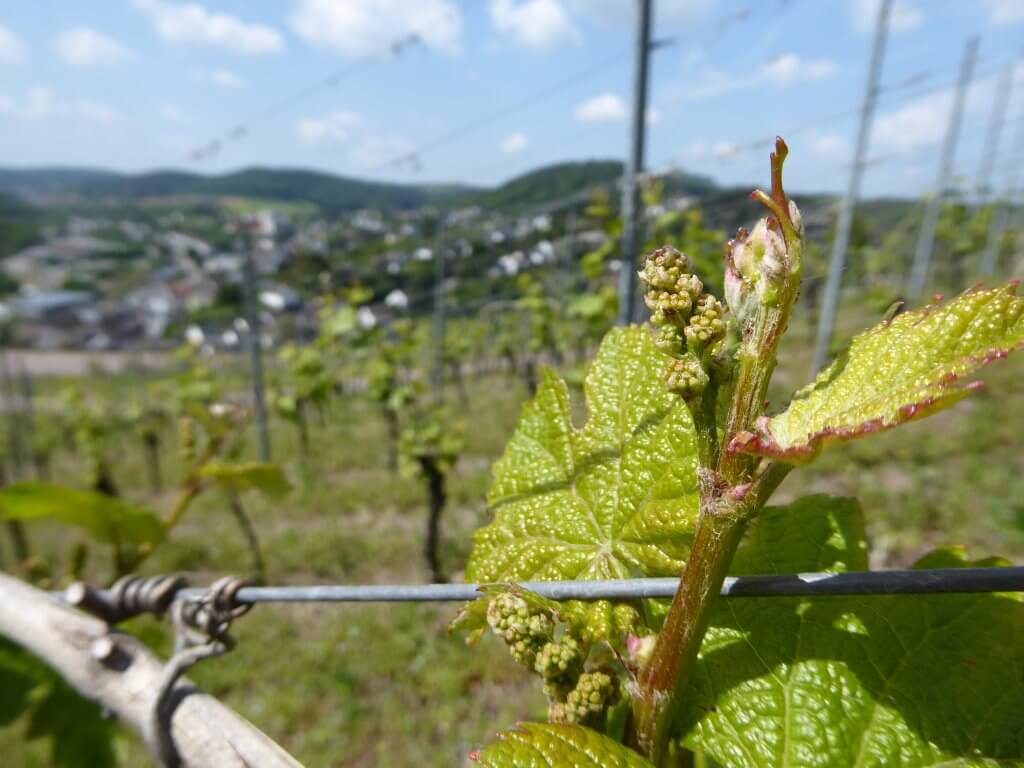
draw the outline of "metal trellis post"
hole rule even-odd
[[[872,120],[877,99],[888,29],[892,0],[883,0],[879,6],[871,58],[868,73],[865,94],[860,116],[856,145],[847,193],[840,209],[815,344],[812,377],[823,367],[827,359],[833,331],[841,284],[854,213],[865,163],[864,159],[868,146]]]
[[[907,296],[910,305],[918,305],[927,287],[932,253],[938,220],[950,180],[966,97],[973,74],[978,48],[978,37],[972,37],[967,42],[961,65],[954,103],[940,161],[940,169],[935,190],[926,210],[916,249]]]
[[[432,384],[435,396],[439,400],[443,397],[444,381],[446,322],[446,294],[445,290],[446,272],[446,259],[445,246],[442,238],[438,236],[435,251],[434,321],[432,342],[434,349],[434,354]]]
[[[991,179],[998,150],[1008,105],[1012,95],[1014,69],[1015,65],[1011,63],[1004,69],[994,96],[992,109],[977,178],[977,187],[980,205],[986,203],[991,195]]]
[[[646,121],[649,54],[651,47],[650,28],[651,24],[652,0],[638,0],[638,19],[635,58],[632,123],[630,151],[623,185],[621,205],[623,218],[622,259],[619,277],[619,325],[626,325],[638,319],[640,304],[637,300],[637,285],[638,253],[641,237],[639,220],[641,212],[638,191],[638,176],[643,170]]]
[[[1024,161],[1024,121],[1021,121],[1016,138],[1015,152],[1008,163],[1009,167],[1005,197],[998,205],[990,226],[986,241],[986,246],[982,256],[981,269],[982,275],[988,277],[995,273],[998,264],[999,252],[1004,236],[1009,225],[1010,211],[1017,189],[1021,170],[1021,166]]]
[[[249,327],[249,346],[254,408],[258,431],[260,459],[265,462],[271,461],[271,449],[264,390],[262,352],[262,336],[254,254],[255,240],[254,233],[250,232],[246,242],[244,264],[245,297],[247,320]]]

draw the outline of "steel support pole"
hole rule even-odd
[[[892,0],[882,0],[879,8],[863,103],[861,109],[854,155],[847,192],[840,209],[815,344],[812,377],[823,367],[827,359],[835,322],[851,229],[868,147],[873,116],[877,99],[890,17]]]
[[[251,379],[255,415],[257,423],[259,446],[259,453],[261,461],[267,462],[271,460],[271,449],[264,389],[262,351],[262,338],[259,303],[254,255],[255,239],[251,232],[245,249],[244,270],[246,313],[249,327],[249,344]]]
[[[629,156],[624,177],[621,204],[623,223],[621,270],[619,276],[619,325],[626,325],[639,319],[640,309],[637,293],[637,271],[639,267],[639,251],[643,235],[641,231],[641,209],[638,190],[638,176],[643,172],[646,122],[649,57],[651,46],[650,28],[651,24],[652,0],[638,0],[638,12],[634,70],[633,106]]]
[[[446,275],[446,259],[445,246],[442,239],[438,238],[435,250],[434,320],[432,344],[434,353],[432,383],[435,398],[440,402],[443,398],[445,375],[446,304],[446,293],[445,289]]]
[[[1014,202],[1014,198],[1018,190],[1022,162],[1024,162],[1024,121],[1021,121],[1015,141],[1014,154],[1009,161],[1005,199],[1000,201],[994,214],[986,240],[986,246],[982,256],[981,271],[983,276],[988,277],[994,274],[998,266],[999,252],[1001,245],[1010,221],[1010,209]]]
[[[940,161],[939,173],[935,189],[926,209],[915,252],[907,297],[910,306],[918,305],[928,285],[931,258],[938,220],[951,178],[966,97],[973,74],[977,54],[978,37],[968,39],[961,64],[956,93]]]

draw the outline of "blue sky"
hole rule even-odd
[[[550,161],[591,157],[622,157],[626,151],[634,0],[198,0],[49,0],[0,5],[0,166],[85,165],[132,171],[173,166],[212,173],[255,164],[299,167],[398,181],[461,181],[492,184]],[[792,189],[837,191],[845,186],[878,0],[656,0],[655,37],[672,41],[653,55],[648,166],[707,173],[724,183],[764,183],[767,169],[766,147],[750,147],[780,132],[794,151],[788,173]],[[981,36],[980,54],[956,161],[957,174],[972,184],[978,175],[985,135],[1001,72],[1016,62],[1015,83],[993,181],[998,187],[1012,158],[1017,131],[1024,128],[1024,0],[896,0],[865,185],[867,194],[915,194],[933,186],[959,61],[968,35]],[[195,160],[190,154],[237,125],[304,92],[290,107],[252,121],[248,133]],[[420,41],[395,55],[390,45],[411,35]],[[501,111],[503,116],[469,130],[466,126]],[[321,84],[337,72],[344,73],[332,88]]]

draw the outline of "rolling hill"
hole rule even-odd
[[[251,168],[220,175],[208,175],[172,170],[161,170],[137,174],[125,174],[84,169],[42,168],[38,169],[0,170],[0,192],[40,202],[81,199],[133,200],[181,196],[200,197],[235,196],[312,203],[329,213],[372,207],[396,210],[413,208],[442,201],[452,196],[468,194],[473,188],[461,185],[421,185],[375,182],[298,169]]]
[[[232,196],[314,204],[329,214],[370,207],[391,210],[406,210],[429,205],[475,205],[511,213],[561,199],[575,192],[604,184],[611,186],[622,174],[621,162],[606,160],[560,163],[539,168],[490,189],[457,184],[404,184],[369,181],[302,169],[250,168],[225,174],[209,175],[166,169],[133,175],[93,169],[60,168],[0,169],[0,192],[39,203],[98,200],[121,201],[174,197],[219,197]],[[715,187],[712,181],[704,177],[677,174],[669,177],[669,191],[704,192]]]

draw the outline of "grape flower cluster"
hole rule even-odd
[[[726,334],[725,309],[721,302],[711,294],[704,291],[704,285],[693,272],[691,263],[686,255],[669,246],[663,246],[649,254],[639,275],[646,287],[645,302],[652,313],[651,323],[659,329],[656,341],[658,348],[672,358],[665,367],[664,376],[669,390],[691,401],[702,393],[709,382],[707,355]]]
[[[487,620],[492,630],[506,642],[513,658],[543,678],[545,692],[549,700],[549,718],[552,722],[577,723],[600,727],[609,707],[620,698],[619,681],[611,670],[586,671],[585,666],[589,649],[568,625],[559,638],[555,638],[555,619],[550,609],[533,605],[521,595],[508,591],[493,597],[487,608]]]

